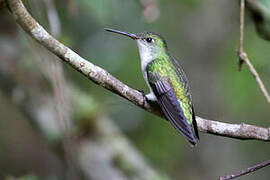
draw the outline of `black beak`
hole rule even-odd
[[[106,31],[120,34],[131,38],[134,40],[136,40],[140,38],[138,36],[134,34],[121,31],[112,29],[110,28],[104,28]]]

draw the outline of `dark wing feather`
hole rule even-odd
[[[193,122],[192,120],[194,130],[197,138],[199,139],[199,135],[197,126],[197,122],[196,121],[194,109],[192,103],[192,99],[189,85],[188,80],[185,73],[181,67],[176,59],[173,58],[175,57],[170,56],[170,58],[176,69],[176,74],[177,72],[178,77],[180,77],[180,80],[186,90],[187,96],[189,100],[190,104],[192,107],[192,114]]]
[[[183,111],[178,101],[170,82],[168,78],[160,77],[159,78],[158,74],[148,73],[148,75],[149,83],[157,97],[157,100],[165,116],[176,129],[192,144],[194,145],[198,142],[197,141],[190,126],[187,121]]]
[[[192,122],[196,137],[198,138],[196,139],[200,139],[199,136],[198,128],[197,127],[197,123],[195,115],[195,112],[193,106],[192,107],[192,115],[193,121]]]

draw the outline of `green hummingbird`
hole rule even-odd
[[[158,103],[166,118],[173,126],[180,133],[193,145],[196,145],[199,138],[197,126],[194,112],[190,90],[186,76],[183,70],[178,63],[169,53],[166,42],[159,34],[152,32],[145,32],[137,34],[134,34],[108,28],[105,28],[106,31],[117,33],[131,38],[136,41],[139,49],[141,64],[141,70],[144,78],[150,90],[150,93],[146,95],[142,92],[146,101],[153,101]]]

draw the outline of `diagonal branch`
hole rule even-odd
[[[65,62],[71,66],[89,79],[95,83],[128,100],[139,107],[147,111],[157,115],[161,117],[163,116],[160,110],[152,105],[143,102],[143,97],[141,93],[129,87],[114,77],[105,70],[99,67],[84,59],[77,54],[73,51],[61,43],[54,38],[41,26],[35,21],[27,11],[24,6],[21,0],[7,0],[10,10],[18,24],[34,39]],[[200,117],[196,117],[197,124],[200,131],[211,134],[239,139],[253,139],[265,141],[270,141],[270,128],[264,128],[256,126],[244,124],[233,124],[225,123],[204,119]]]
[[[258,170],[265,167],[270,165],[270,160],[266,160],[266,161],[260,163],[246,169],[236,172],[233,174],[220,177],[219,180],[227,180],[234,179],[236,178],[247,174]]]
[[[241,61],[246,63],[250,71],[257,82],[259,87],[261,90],[264,96],[268,103],[270,103],[270,96],[264,84],[256,70],[252,63],[250,61],[246,53],[244,51],[240,52],[242,51],[239,52],[239,57],[240,61],[241,63]]]

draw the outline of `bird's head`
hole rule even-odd
[[[165,41],[159,34],[152,32],[144,32],[136,34],[125,32],[108,28],[105,28],[106,31],[117,33],[131,38],[136,41],[139,48],[140,54],[141,56],[149,58],[154,58],[161,55],[162,54],[167,52],[167,45]]]

